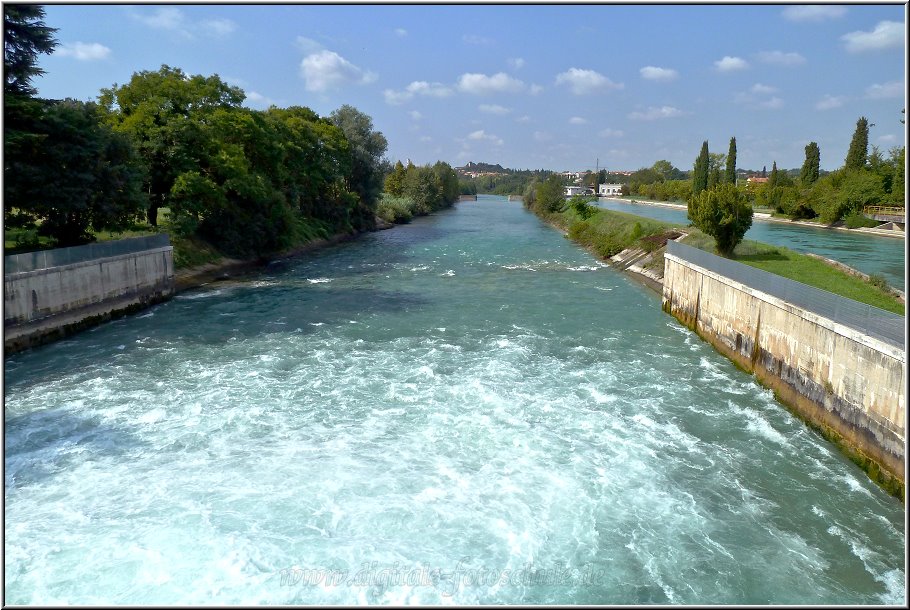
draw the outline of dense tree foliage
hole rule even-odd
[[[377,211],[378,216],[388,222],[408,222],[413,216],[424,215],[451,205],[458,199],[460,192],[458,176],[448,164],[440,161],[435,164],[420,167],[409,164],[406,168],[399,160],[385,179],[385,190],[380,199]]]
[[[856,170],[864,168],[867,160],[869,127],[868,120],[864,117],[860,117],[857,121],[856,127],[849,147],[845,161],[845,169],[850,170]]]
[[[707,140],[705,140],[702,145],[700,152],[695,162],[693,172],[693,182],[692,191],[694,196],[698,195],[703,191],[708,188],[709,172],[709,164],[710,160]]]
[[[565,182],[560,174],[551,174],[544,180],[535,179],[529,184],[524,193],[523,202],[525,206],[533,210],[546,213],[552,213],[560,211],[566,206],[565,189]]]
[[[724,255],[730,255],[752,224],[752,208],[741,191],[731,184],[722,184],[693,196],[689,217],[693,224],[703,232],[715,238],[718,252]]]
[[[356,230],[365,230],[373,227],[377,201],[382,190],[384,174],[382,160],[387,148],[387,141],[381,132],[373,131],[372,118],[349,105],[344,105],[331,113],[330,118],[334,125],[340,128],[350,145],[351,171],[346,183],[349,190],[357,195],[359,200],[351,215],[351,223]]]
[[[737,153],[735,137],[731,137],[728,152],[726,159],[726,164],[724,176],[724,182],[728,184],[736,184],[736,157]]]
[[[805,160],[800,172],[800,182],[803,187],[810,187],[819,178],[820,170],[820,151],[817,142],[810,142],[805,148]]]

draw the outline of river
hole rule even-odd
[[[901,604],[905,601],[904,508],[826,442],[793,417],[763,388],[661,310],[658,296],[599,262],[514,202],[484,196],[447,211],[270,267],[257,277],[202,287],[141,313],[6,359],[5,598],[9,604],[639,604]]]
[[[841,262],[867,274],[881,274],[890,285],[903,291],[905,287],[905,240],[900,238],[854,233],[830,229],[755,220],[744,238],[791,249],[803,253],[811,252]],[[598,205],[605,208],[684,225],[690,224],[685,209],[654,205],[626,203],[615,200],[599,199]]]

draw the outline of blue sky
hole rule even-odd
[[[323,115],[347,103],[370,115],[389,141],[388,157],[418,163],[484,161],[515,168],[580,169],[599,167],[634,170],[664,159],[689,170],[705,138],[712,152],[726,153],[730,136],[737,138],[739,168],[800,167],[808,141],[819,142],[823,170],[841,167],[858,117],[866,116],[872,124],[869,141],[885,150],[906,143],[900,110],[906,106],[905,5],[630,5],[324,5],[47,5],[47,24],[56,28],[60,49],[40,61],[47,74],[35,81],[41,97],[96,99],[101,88],[127,82],[134,72],[172,65],[190,74],[217,75],[245,90],[249,107],[304,105]]]

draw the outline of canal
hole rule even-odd
[[[905,287],[905,241],[899,238],[847,232],[829,229],[754,220],[744,238],[791,249],[803,253],[811,252],[841,262],[867,274],[881,274],[891,286],[903,291]],[[684,225],[690,224],[685,209],[600,199],[598,205],[605,208]]]
[[[600,263],[515,203],[484,196],[473,202],[301,258],[275,263],[257,277],[202,287],[138,314],[5,360],[5,600],[12,604],[642,604],[902,604],[905,598],[904,507],[775,401],[772,395],[661,310],[659,297]]]

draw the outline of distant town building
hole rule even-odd
[[[751,176],[747,179],[747,184],[759,184],[766,183],[769,181],[769,177]]]
[[[564,193],[566,197],[571,197],[579,195],[593,194],[593,189],[581,186],[566,186]]]
[[[598,196],[608,196],[621,195],[622,185],[617,183],[603,184],[598,184]]]

